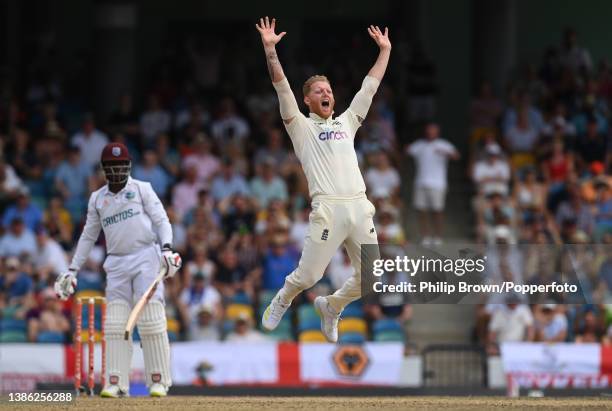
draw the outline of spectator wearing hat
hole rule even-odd
[[[258,208],[266,208],[271,200],[275,199],[284,202],[288,201],[288,194],[285,181],[276,174],[275,169],[276,164],[274,158],[270,157],[264,160],[261,171],[261,175],[253,178],[250,183],[251,192]]]
[[[79,148],[84,162],[93,170],[98,166],[102,151],[108,142],[108,136],[96,128],[94,118],[92,114],[88,112],[84,117],[81,129],[71,138],[71,144]]]
[[[561,312],[561,308],[554,303],[548,303],[536,306],[535,307],[535,316],[536,320],[535,325],[535,340],[541,342],[546,342],[550,343],[557,342],[564,342],[567,335],[568,329],[568,322],[566,316]]]
[[[205,303],[200,305],[196,313],[195,321],[192,321],[189,331],[189,339],[193,341],[217,341],[221,340],[220,321],[217,312],[214,307]]]
[[[375,224],[379,242],[383,244],[388,244],[401,246],[406,244],[406,239],[404,231],[399,221],[399,213],[397,209],[390,204],[384,204],[379,210],[377,214],[376,222]]]
[[[498,144],[488,144],[485,149],[485,159],[476,162],[473,169],[472,178],[477,187],[477,191],[481,196],[485,196],[495,192],[505,196],[509,194],[509,184],[511,177],[511,172],[509,164],[503,157],[502,151]]]
[[[0,155],[0,211],[4,210],[4,207],[16,198],[20,190],[25,187],[22,181],[18,176],[12,166],[6,162],[2,155]]]
[[[24,319],[28,310],[35,306],[36,302],[33,297],[34,284],[32,278],[21,269],[21,263],[17,257],[8,257],[5,262],[5,274],[0,276],[0,290],[6,297],[6,306],[4,310],[5,315],[12,311],[12,318],[17,318]]]
[[[0,239],[0,257],[15,256],[28,255],[32,257],[37,253],[37,246],[34,233],[27,227],[21,217],[14,217],[11,221],[7,231]]]
[[[204,272],[196,272],[187,282],[188,286],[183,290],[178,299],[177,305],[184,324],[188,324],[190,330],[197,325],[199,311],[203,305],[210,307],[212,311],[213,317],[217,318],[222,314],[221,295],[217,289],[212,284],[208,284]]]
[[[8,207],[5,211],[2,220],[3,227],[7,229],[13,220],[17,218],[21,219],[21,220],[30,231],[35,231],[42,221],[42,212],[40,208],[31,202],[29,191],[26,187],[20,189],[17,197],[16,204]]]
[[[266,336],[257,330],[253,329],[252,320],[247,313],[240,313],[234,324],[234,328],[232,332],[226,337],[226,341],[231,342],[243,342],[247,343],[258,342],[262,342],[268,340]]]

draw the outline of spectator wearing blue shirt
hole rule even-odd
[[[240,194],[245,196],[249,196],[249,188],[245,178],[241,175],[235,172],[234,165],[230,159],[225,159],[222,166],[220,174],[213,179],[211,190],[212,197],[217,202],[222,201],[236,194]]]
[[[148,148],[143,154],[143,162],[135,167],[133,175],[135,179],[150,182],[154,190],[161,199],[165,198],[167,196],[169,187],[172,182],[172,180],[166,171],[161,167],[156,152]]]
[[[37,245],[34,233],[26,227],[23,220],[19,217],[15,217],[11,222],[8,230],[0,239],[0,257],[19,256],[25,254],[34,257],[37,251]]]
[[[67,159],[59,166],[55,178],[55,187],[62,195],[65,201],[64,204],[70,213],[72,218],[73,222],[79,222],[87,203],[87,197],[89,190],[89,180],[92,175],[90,166],[83,160],[78,146],[70,146]]]
[[[27,298],[32,296],[33,287],[34,285],[31,277],[22,271],[19,259],[15,257],[8,257],[5,263],[5,275],[0,276],[0,289],[8,298],[8,306],[19,306],[25,303]]]
[[[284,180],[277,175],[274,170],[275,163],[273,158],[269,158],[264,161],[262,168],[261,176],[255,177],[251,182],[251,191],[253,196],[257,202],[258,207],[263,209],[267,207],[271,200],[281,200],[282,202],[286,202],[288,198],[288,191]]]
[[[21,219],[29,230],[34,231],[41,223],[43,215],[41,209],[30,201],[29,190],[24,186],[20,191],[17,198],[16,204],[8,207],[3,215],[2,224],[5,229],[9,228],[9,226],[14,219],[17,218]]]
[[[298,262],[298,256],[295,250],[288,246],[288,234],[283,232],[278,232],[272,236],[270,247],[263,260],[262,288],[265,290],[275,290],[283,287],[286,276],[290,274],[296,267]]]

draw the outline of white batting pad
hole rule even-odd
[[[107,384],[117,384],[123,392],[129,393],[129,375],[133,349],[131,335],[129,341],[124,341],[124,330],[130,311],[130,306],[126,301],[116,300],[108,303],[105,326],[105,336],[107,355],[106,354],[107,363],[105,380]]]
[[[167,325],[164,306],[160,301],[150,301],[144,308],[137,324],[142,344],[145,367],[145,380],[148,387],[155,383],[160,383],[168,387],[172,385],[170,366],[170,350],[167,332]]]

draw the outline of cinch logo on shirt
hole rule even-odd
[[[127,210],[123,211],[113,215],[109,217],[104,218],[102,221],[103,227],[106,227],[113,224],[123,221],[139,214],[139,212],[134,212],[132,208]]]
[[[340,131],[329,131],[325,132],[325,131],[319,134],[318,138],[322,141],[333,140],[337,140],[348,139],[348,134],[347,136],[346,132]]]

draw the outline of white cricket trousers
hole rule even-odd
[[[161,252],[158,244],[152,244],[131,254],[121,255],[108,255],[103,265],[103,267],[107,275],[106,297],[109,302],[117,300],[125,301],[132,307],[134,302],[139,300],[147,289],[153,282],[159,273],[161,261]],[[164,290],[163,283],[160,283],[156,290],[152,300],[156,301],[164,302]]]
[[[363,195],[351,198],[319,195],[313,198],[312,205],[312,211],[309,217],[309,227],[301,257],[298,266],[286,279],[281,295],[284,300],[289,302],[302,291],[310,288],[320,280],[337,249],[344,244],[354,270],[354,275],[346,281],[344,285],[333,294],[327,297],[330,305],[338,312],[342,311],[347,304],[361,297],[361,244],[378,244],[376,232],[373,221],[375,206]]]

